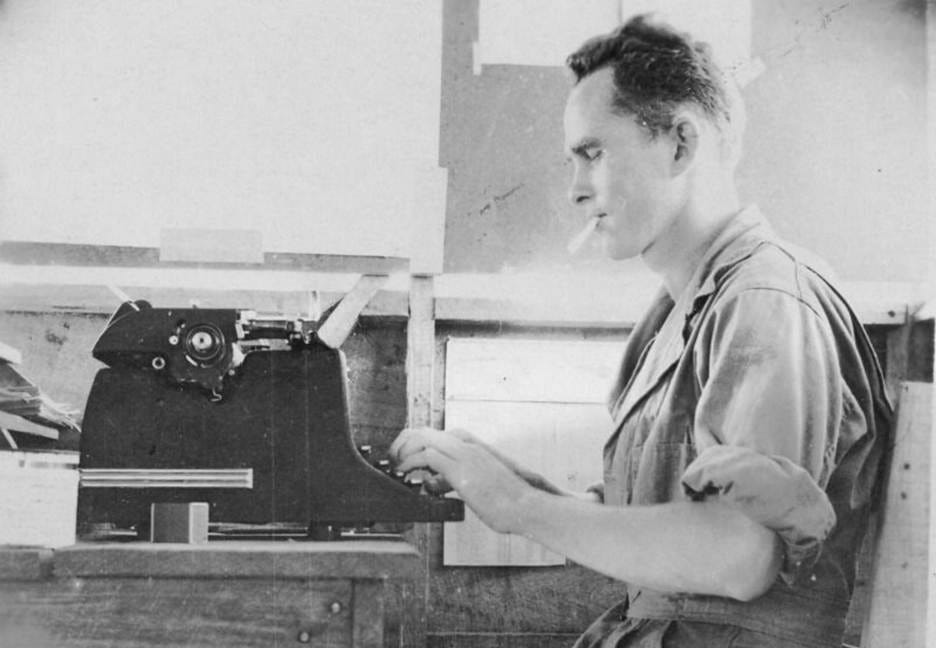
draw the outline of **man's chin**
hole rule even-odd
[[[614,247],[605,242],[603,250],[605,258],[615,261],[626,261],[634,259],[642,255],[640,249],[628,247]]]

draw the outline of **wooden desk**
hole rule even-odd
[[[403,541],[356,540],[339,542],[277,541],[219,541],[206,545],[131,543],[87,543],[56,550],[0,547],[0,646],[11,648],[216,646],[235,647],[260,646],[350,646],[382,648],[384,640],[384,590],[387,579],[411,578],[418,573],[418,553]]]

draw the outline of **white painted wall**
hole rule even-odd
[[[441,224],[445,178],[436,168],[438,156],[442,10],[437,0],[281,0],[3,0],[0,17],[0,237],[10,240],[158,247],[163,227],[260,230],[264,251],[410,256],[412,213],[432,205]]]

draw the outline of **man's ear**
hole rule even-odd
[[[673,165],[674,174],[678,175],[684,171],[690,166],[698,151],[700,132],[698,123],[690,115],[679,115],[676,120],[672,130],[674,141]]]

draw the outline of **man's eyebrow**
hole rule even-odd
[[[594,148],[600,146],[600,142],[597,138],[591,137],[587,137],[580,140],[575,144],[569,147],[569,152],[576,155],[582,156],[586,153],[588,149]]]

